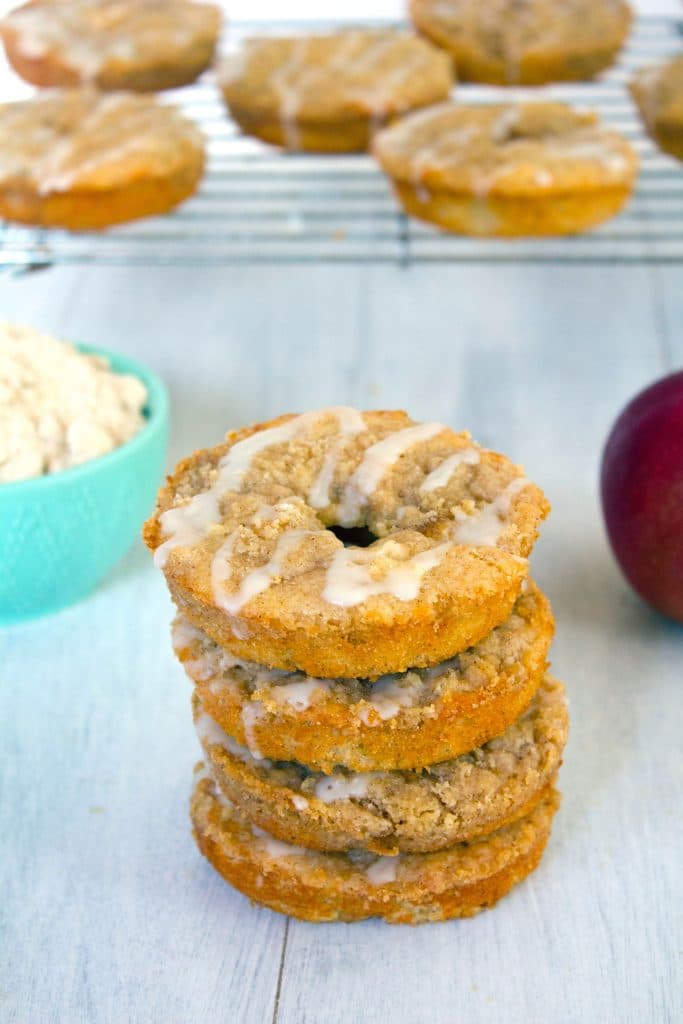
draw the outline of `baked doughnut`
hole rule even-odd
[[[224,732],[204,710],[196,695],[194,701],[195,725],[203,746],[210,773],[223,792],[247,819],[284,842],[324,851],[346,851],[360,848],[383,854],[431,852],[489,833],[529,813],[548,792],[559,769],[569,727],[563,686],[547,676],[526,712],[502,734],[480,748],[456,758],[419,771],[353,772],[338,770],[329,776],[313,771],[298,763],[257,759]]]
[[[442,104],[408,117],[377,134],[372,148],[383,170],[391,177],[398,199],[408,213],[457,233],[480,236],[528,236],[573,234],[587,229],[618,213],[631,194],[637,170],[637,156],[627,141],[614,131],[601,127],[595,114],[577,112],[561,102],[480,105]]]
[[[165,574],[172,598],[185,618],[237,657],[284,670],[300,670],[317,677],[370,677],[437,663],[474,644],[508,616],[528,572],[527,558],[549,506],[541,491],[505,457],[475,445],[467,433],[457,434],[439,423],[417,424],[402,412],[360,412],[346,408],[333,408],[278,419],[230,434],[225,444],[198,452],[180,463],[159,494],[156,511],[144,526],[144,538]],[[356,539],[359,530],[370,545],[343,544]]]
[[[201,852],[225,879],[251,899],[277,911],[310,921],[357,920],[378,915],[392,923],[414,924],[470,916],[492,905],[532,871],[540,861],[560,797],[552,790],[529,815],[489,835],[439,852],[380,857],[362,850],[348,853],[319,853],[283,843],[247,822],[220,794],[211,779],[200,778],[192,798],[191,811],[194,835]]]
[[[152,98],[123,93],[101,94],[86,89],[49,92],[31,100],[0,105],[0,218],[24,223],[77,230],[99,229],[113,224],[165,212],[192,194],[200,181],[204,163],[203,137],[194,125],[171,106],[159,104]]]
[[[231,115],[246,133],[288,149],[327,152],[365,151],[375,130],[397,115],[447,98],[454,78],[449,57],[425,41],[407,33],[351,30],[329,35],[286,38],[258,38],[247,40],[242,51],[227,58],[219,73],[219,84]]]
[[[179,0],[31,0],[9,13],[0,23],[0,32],[9,63],[23,79],[39,87],[90,85],[106,90],[153,91],[180,86],[194,81],[212,62],[220,25],[220,10],[213,5]]]
[[[501,84],[539,85],[547,82],[588,79],[613,63],[629,32],[632,16],[630,6],[622,0],[479,0],[410,0],[410,14],[415,25],[424,35],[450,52],[455,59],[458,76],[463,80]]]
[[[249,748],[254,756],[298,762],[329,774],[340,764],[353,772],[419,768],[459,756],[505,731],[525,709],[542,681],[553,630],[553,618],[548,601],[533,584],[518,600],[510,617],[475,646],[447,662],[429,668],[381,678],[373,683],[365,679],[319,679],[240,662],[181,619],[174,624],[173,645],[207,713],[230,735]]]
[[[644,125],[649,135],[663,151],[683,161],[683,55],[661,65],[642,69],[636,73],[630,84],[630,91],[638,107]]]

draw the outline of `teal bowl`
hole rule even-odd
[[[136,361],[91,346],[77,346],[81,351],[105,356],[114,371],[135,375],[147,386],[146,425],[130,441],[111,452],[69,469],[40,477],[0,485],[0,624],[9,624],[51,613],[82,599],[102,581],[137,539],[143,521],[153,508],[155,495],[164,467],[168,438],[169,406],[167,392],[161,380]]]

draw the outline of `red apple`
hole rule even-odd
[[[615,555],[626,577],[641,597],[661,612],[675,620],[683,623],[683,372],[677,372],[658,381],[637,395],[623,410],[614,424],[604,449],[601,470],[601,497],[608,535]]]

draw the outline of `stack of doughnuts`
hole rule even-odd
[[[416,423],[404,413],[335,407],[279,419],[229,434],[225,443],[182,460],[163,488],[143,533],[176,603],[173,648],[194,686],[193,714],[206,759],[198,771],[191,807],[194,835],[202,853],[225,878],[254,901],[313,922],[379,916],[395,923],[416,923],[471,915],[494,903],[539,864],[558,804],[555,783],[569,726],[563,688],[546,670],[554,622],[548,601],[528,576],[528,557],[549,506],[542,492],[508,459],[437,423]]]

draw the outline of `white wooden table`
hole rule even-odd
[[[411,929],[382,924],[308,926],[251,906],[213,873],[193,847],[187,815],[192,765],[199,755],[191,724],[188,686],[169,649],[171,607],[161,577],[139,543],[105,585],[83,604],[41,621],[0,632],[0,1021],[21,1024],[167,1024],[479,1024],[629,1024],[683,1020],[681,895],[683,878],[682,787],[683,629],[652,615],[625,586],[607,548],[597,497],[597,466],[606,432],[623,403],[646,383],[683,363],[683,267],[485,266],[165,269],[54,269],[21,277],[0,274],[0,315],[134,355],[163,373],[174,403],[170,463],[193,448],[217,441],[227,428],[286,411],[347,402],[362,407],[406,407],[415,416],[469,428],[479,441],[510,453],[546,490],[555,507],[533,557],[536,577],[552,598],[559,625],[552,659],[571,696],[572,732],[562,776],[564,802],[542,867],[495,909],[473,920]]]

